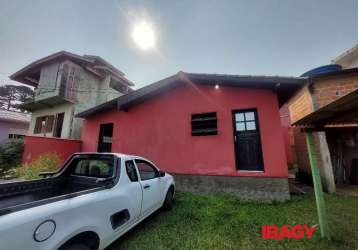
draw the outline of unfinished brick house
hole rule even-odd
[[[310,175],[310,167],[305,138],[303,130],[309,128],[312,123],[316,124],[313,129],[317,132],[314,133],[318,163],[319,164],[323,187],[329,192],[335,192],[336,186],[341,184],[358,185],[358,122],[353,118],[357,112],[355,107],[355,103],[358,98],[358,68],[350,65],[344,57],[349,57],[351,62],[356,62],[352,58],[352,52],[358,55],[357,45],[355,49],[338,57],[344,64],[340,65],[330,65],[328,71],[326,67],[321,67],[308,73],[308,83],[298,91],[288,103],[290,115],[291,123],[298,126],[294,127],[294,132],[295,146],[299,171],[299,177],[302,179],[311,180]],[[339,119],[332,120],[331,117],[340,115]]]

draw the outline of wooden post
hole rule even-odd
[[[320,174],[317,162],[317,156],[316,154],[314,138],[312,132],[306,132],[306,141],[311,169],[314,187],[315,196],[316,200],[317,210],[321,235],[324,238],[330,238],[329,234],[328,223],[326,213],[326,209],[325,204],[322,187],[321,181]]]
[[[317,133],[318,135],[320,149],[320,153],[322,162],[321,174],[324,179],[323,185],[324,183],[326,185],[322,187],[329,193],[335,193],[336,191],[333,169],[328,145],[326,137],[326,132],[322,131],[321,131]]]

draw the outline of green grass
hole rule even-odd
[[[245,202],[233,197],[220,195],[203,196],[186,193],[177,193],[175,208],[171,211],[160,211],[151,216],[111,245],[107,250],[134,249],[151,249],[155,250],[168,249],[279,249],[358,249],[358,198],[330,195],[325,196],[328,209],[329,224],[332,236],[331,241],[320,239],[318,228],[313,239],[292,240],[262,240],[261,235],[261,228],[263,224],[289,225],[300,224],[307,224],[311,226],[318,224],[316,213],[314,195],[294,197],[289,201],[284,203],[275,203],[269,204],[265,203]]]

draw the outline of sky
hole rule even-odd
[[[170,1],[166,0],[145,1],[137,0],[66,0],[56,1],[44,0],[0,0],[0,84],[9,83],[8,76],[35,60],[61,50],[65,50],[77,54],[92,54],[100,56],[125,73],[128,78],[139,88],[181,71],[203,73],[297,76],[312,68],[330,63],[336,56],[358,43],[358,0],[350,0],[193,0]],[[150,23],[154,29],[157,41],[154,49],[143,51],[135,45],[131,36],[135,24],[144,20]]]

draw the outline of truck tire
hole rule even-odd
[[[67,246],[64,247],[63,250],[93,250],[90,247],[84,244],[78,243],[74,243],[72,244],[71,244]]]
[[[170,188],[169,188],[168,192],[167,192],[163,206],[164,209],[167,210],[171,210],[173,208],[174,204],[174,188],[172,187]]]

